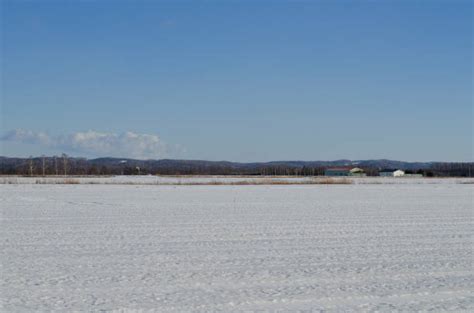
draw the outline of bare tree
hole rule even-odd
[[[29,158],[29,175],[32,176],[33,176],[33,159],[31,155]]]
[[[67,166],[68,158],[67,154],[63,153],[62,155],[63,161],[64,172],[64,176],[67,176]]]
[[[45,157],[46,156],[42,155],[42,175],[45,176]]]
[[[54,156],[54,162],[55,170],[55,174],[57,177],[59,173],[58,171],[58,167],[57,158],[58,157]]]

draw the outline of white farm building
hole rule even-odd
[[[405,173],[403,170],[395,169],[384,169],[379,172],[379,176],[388,177],[400,177],[405,175]]]

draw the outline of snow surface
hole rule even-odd
[[[134,176],[122,175],[120,176],[70,176],[66,177],[60,176],[33,177],[13,176],[4,176],[0,177],[0,184],[59,184],[67,182],[72,182],[80,184],[114,184],[125,185],[129,184],[140,185],[153,185],[208,184],[228,184],[244,182],[254,183],[269,182],[286,182],[293,183],[330,180],[343,180],[351,182],[355,184],[454,184],[474,184],[474,178],[428,178],[406,177],[333,177],[317,176],[313,177],[309,176],[304,177],[300,176],[221,176],[205,175],[173,176],[135,175]]]
[[[60,311],[130,311],[134,312],[169,311],[287,311],[306,310],[349,311],[474,311],[473,234],[473,184],[392,184],[244,186],[43,185],[0,185],[1,220],[0,224],[1,266],[0,312]]]

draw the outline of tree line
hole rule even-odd
[[[329,166],[318,164],[318,162],[299,162],[304,164],[302,165],[297,162],[242,163],[172,160],[152,160],[144,161],[140,160],[103,159],[96,159],[90,160],[83,158],[71,157],[65,154],[58,156],[49,157],[11,158],[0,158],[0,175],[45,176],[67,176],[71,175],[78,176],[125,175],[246,175],[269,176],[321,176]],[[427,177],[472,177],[474,173],[474,163],[452,163],[434,163],[418,168],[405,169],[407,174],[421,174]],[[377,176],[381,168],[373,165],[369,166],[357,165],[366,171],[367,176]]]

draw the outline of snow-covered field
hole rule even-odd
[[[87,185],[0,184],[1,213],[0,242],[1,279],[0,312],[67,311],[130,311],[134,312],[171,311],[243,311],[248,310],[287,311],[324,309],[328,311],[474,311],[473,232],[473,184],[417,183],[399,184],[224,186]]]
[[[323,183],[328,180],[337,181],[343,181],[355,184],[438,184],[463,184],[467,183],[474,184],[474,178],[427,178],[405,177],[332,177],[317,176],[315,177],[287,176],[213,176],[209,175],[205,176],[161,176],[144,175],[140,176],[83,176],[85,177],[71,176],[66,177],[60,176],[32,177],[14,176],[4,176],[0,177],[0,184],[62,184],[66,183],[71,184],[100,184],[123,185],[172,185],[215,184],[237,184],[241,183],[258,184],[269,184],[277,182],[286,182],[290,184],[307,183]]]

